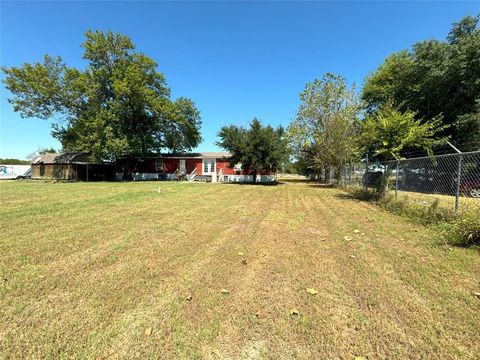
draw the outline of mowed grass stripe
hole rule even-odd
[[[274,359],[349,358],[360,356],[371,358],[475,358],[479,350],[479,300],[472,294],[479,287],[480,259],[476,249],[449,249],[438,242],[439,234],[367,204],[352,200],[344,192],[306,183],[286,183],[276,186],[152,182],[144,183],[62,183],[10,182],[2,186],[2,226],[0,271],[3,281],[0,293],[0,346],[6,358],[270,358]],[[318,295],[307,294],[306,287],[317,288]],[[290,316],[290,308],[297,308],[299,315]],[[150,326],[154,330],[148,337],[144,332]],[[221,288],[229,289],[230,294],[221,294]],[[344,240],[345,235],[353,236],[352,242]]]

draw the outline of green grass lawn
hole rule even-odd
[[[438,233],[366,203],[355,200],[344,192],[304,182],[286,182],[276,186],[158,182],[130,183],[50,183],[30,181],[5,181],[0,184],[1,193],[0,282],[0,358],[192,359],[213,359],[353,359],[357,356],[369,359],[478,359],[480,352],[480,299],[473,294],[480,291],[480,253],[474,248],[453,248],[442,244]],[[313,288],[319,293],[310,295],[306,288]]]

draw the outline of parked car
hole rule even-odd
[[[460,190],[462,194],[467,194],[472,197],[476,198],[480,198],[480,179],[475,179],[471,180],[463,180],[460,186]]]

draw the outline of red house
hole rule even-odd
[[[181,180],[215,182],[249,182],[253,181],[252,171],[242,170],[240,163],[234,167],[230,167],[229,160],[230,153],[224,152],[203,152],[201,153],[165,154],[160,154],[143,159],[130,157],[117,159],[116,164],[116,176],[117,180]],[[257,182],[270,182],[275,180],[274,174],[263,172],[257,172]]]

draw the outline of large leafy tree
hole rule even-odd
[[[344,77],[327,73],[322,79],[316,79],[312,82],[307,84],[300,96],[301,103],[297,111],[297,115],[289,127],[289,136],[297,158],[302,159],[312,173],[317,173],[323,168],[333,168],[338,182],[341,183],[342,167],[356,155],[356,144],[355,137],[358,127],[358,117],[360,109],[360,104],[353,87],[348,87]]]
[[[6,76],[4,81],[7,88],[14,95],[8,100],[22,117],[35,117],[45,119],[54,119],[52,135],[60,141],[64,149],[88,152],[98,159],[106,159],[121,155],[143,155],[166,148],[175,151],[187,150],[196,146],[202,139],[199,131],[201,123],[199,112],[191,100],[184,98],[172,100],[163,74],[157,71],[157,62],[137,51],[129,37],[111,32],[87,31],[85,41],[82,45],[87,66],[82,70],[69,67],[58,57],[45,56],[43,62],[2,69]]]
[[[480,149],[480,125],[479,121],[480,83],[480,31],[478,27],[479,17],[468,16],[453,25],[446,41],[430,40],[414,44],[411,50],[405,50],[390,55],[378,69],[366,78],[362,94],[362,98],[367,104],[368,111],[372,112],[388,103],[393,103],[401,111],[411,110],[415,112],[417,119],[431,119],[442,114],[443,124],[452,125],[444,129],[444,135],[448,135],[459,147],[468,150]]]
[[[222,127],[218,134],[221,140],[216,144],[231,153],[230,164],[233,166],[239,163],[242,165],[242,169],[253,172],[253,182],[256,182],[258,171],[275,172],[285,163],[288,158],[288,143],[285,130],[281,126],[274,129],[271,125],[263,126],[259,120],[254,118],[250,124],[249,128],[233,125]]]

